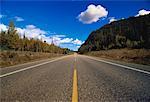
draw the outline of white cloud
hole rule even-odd
[[[41,29],[36,27],[37,26],[31,25],[27,25],[26,28],[21,29],[23,28],[16,28],[21,37],[25,36],[24,35],[24,33],[27,38],[32,38],[39,39],[45,41],[50,44],[53,42],[55,45],[60,45],[60,44],[62,45],[68,43],[76,45],[80,45],[84,42],[78,39],[75,39],[75,40],[72,38],[65,37],[67,36],[62,34],[62,35],[55,34],[57,35],[48,35],[46,31],[42,30]]]
[[[139,11],[137,15],[134,16],[136,17],[138,16],[150,14],[150,10],[147,10],[143,9]]]
[[[71,43],[73,40],[73,38],[63,38],[65,39],[61,39],[60,42],[61,43]]]
[[[7,30],[7,26],[3,24],[0,24],[0,31],[6,31]]]
[[[14,17],[17,22],[20,22],[25,20],[21,17],[16,16]]]
[[[25,28],[21,29],[23,28],[16,28],[17,31],[22,38],[25,33],[26,28],[25,30]]]
[[[54,37],[49,38],[51,39],[46,39],[51,43],[53,39],[53,43],[56,45],[70,44],[72,44],[76,46],[79,46],[85,42],[78,39],[68,38]]]
[[[118,20],[114,17],[109,17],[109,23],[116,21]]]
[[[80,45],[84,43],[84,42],[78,39],[74,39],[76,40],[72,41],[73,44]]]
[[[80,48],[80,46],[75,46],[78,48],[76,49]]]
[[[52,43],[56,45],[60,45],[61,38],[57,37],[52,37],[43,35],[42,38],[43,40],[50,44],[52,44]]]
[[[35,29],[37,27],[33,25],[26,25],[26,28],[29,29]]]
[[[47,32],[43,30],[40,30],[42,29],[35,27],[37,26],[31,25],[27,25],[26,28],[21,29],[23,28],[16,28],[21,37],[25,36],[24,35],[24,33],[27,38],[28,38],[43,39],[41,40],[45,41],[50,44],[53,42],[56,46],[57,45],[68,43],[79,45],[80,45],[84,42],[78,39],[75,39],[75,40],[72,38],[67,38],[66,35],[56,35],[58,34],[54,35],[47,35]]]
[[[94,22],[96,22],[101,18],[106,17],[108,15],[108,11],[105,9],[107,8],[105,8],[100,5],[95,6],[95,5],[92,4],[88,6],[87,9],[88,10],[84,10],[86,11],[80,13],[77,18],[80,19],[78,20],[85,24],[90,24]]]
[[[21,37],[23,37],[24,33],[26,37],[29,38],[37,38],[35,39],[39,38],[39,36],[46,34],[47,34],[47,32],[43,30],[40,30],[42,29],[35,27],[37,26],[32,25],[28,25],[24,28],[16,28]]]

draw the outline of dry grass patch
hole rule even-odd
[[[50,58],[55,57],[61,56],[64,54],[49,53],[36,52],[22,51],[1,51],[0,54],[0,59],[1,57],[0,64],[1,68],[9,66],[23,63],[27,62],[34,61],[42,59]]]
[[[98,57],[107,58],[115,60],[119,60],[123,61],[136,63],[141,64],[143,64],[150,65],[150,49],[111,49],[113,50],[109,50],[95,51],[87,53],[87,55],[96,56]]]

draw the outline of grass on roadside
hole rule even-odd
[[[150,65],[150,49],[114,49],[110,50],[106,50],[98,51],[94,51],[86,53],[87,55],[94,56],[98,57],[111,59],[114,60],[118,60],[128,62],[135,63],[139,64]]]
[[[0,64],[1,68],[4,68],[5,67],[14,65],[19,64],[25,63],[27,62],[39,60],[43,59],[56,57],[63,56],[63,54],[51,53],[34,52],[24,51],[1,51],[0,54],[0,59],[1,57]]]

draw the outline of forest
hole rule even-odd
[[[122,19],[117,21],[115,21],[109,24],[107,24],[95,31],[91,32],[91,33],[87,39],[84,44],[82,44],[78,51],[81,53],[89,52],[92,51],[96,51],[114,49],[128,48],[133,49],[150,49],[150,14],[146,15],[137,17],[130,17],[126,19]]]
[[[70,52],[70,50],[66,48],[61,48],[53,44],[49,44],[45,41],[39,40],[41,39],[36,39],[32,38],[30,39],[25,36],[25,33],[23,38],[21,38],[17,32],[17,29],[16,31],[14,23],[12,20],[9,24],[8,29],[7,31],[1,31],[0,34],[0,44],[1,48],[0,46],[1,51],[24,51],[39,52],[53,53],[66,54]]]

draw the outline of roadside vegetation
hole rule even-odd
[[[1,68],[3,68],[8,66],[17,65],[15,64],[20,64],[33,61],[41,60],[51,58],[63,56],[65,54],[55,53],[47,53],[39,52],[23,51],[4,51],[0,52],[0,57],[1,59],[0,64]]]
[[[25,36],[25,33],[22,39],[17,32],[17,29],[16,31],[15,26],[13,22],[11,21],[10,23],[7,31],[1,31],[0,36],[0,42],[1,50],[7,50],[20,51],[24,51],[39,52],[55,53],[65,54],[69,53],[70,50],[65,48],[61,48],[57,46],[53,45],[55,44],[49,44],[45,42],[47,41],[43,41],[39,39],[34,39],[32,38],[30,39]]]
[[[52,57],[61,56],[65,54],[69,54],[71,51],[69,49],[65,48],[61,48],[53,44],[49,44],[45,41],[43,41],[39,39],[34,39],[32,38],[30,39],[25,36],[25,33],[22,39],[21,37],[20,37],[15,28],[15,26],[13,22],[11,21],[8,27],[8,30],[6,31],[1,31],[0,34],[0,55],[1,59],[0,64],[1,67],[13,65],[21,63],[26,62],[37,59],[49,58]]]
[[[123,61],[131,63],[135,63],[139,64],[150,65],[150,49],[130,49],[124,48],[126,49],[116,49],[108,50],[94,51],[86,53],[84,54],[88,55],[98,57],[110,59],[114,60]]]
[[[150,49],[150,21],[150,14],[146,15],[137,17],[132,17],[125,19],[116,21],[109,24],[107,24],[100,28],[95,31],[91,32],[91,33],[88,38],[85,42],[84,45],[83,43],[79,49],[79,52],[82,53],[93,51],[107,50],[114,49],[128,48],[133,49]]]
[[[107,24],[96,30],[92,32],[91,33],[87,39],[84,44],[82,44],[78,51],[81,54],[86,54],[99,57],[104,57],[106,58],[120,60],[128,62],[132,62],[142,64],[146,64],[150,65],[150,22],[150,14],[146,15],[137,17],[130,17],[126,19],[122,19],[117,21],[115,21],[109,24]]]

